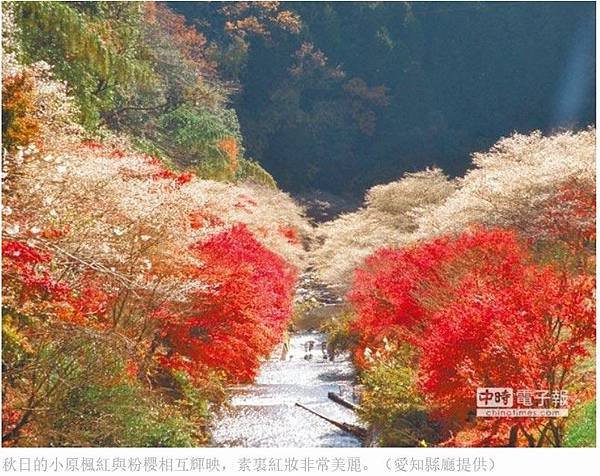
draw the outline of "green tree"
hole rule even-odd
[[[16,2],[15,15],[19,28],[20,40],[25,63],[43,60],[54,66],[54,74],[60,79],[67,81],[73,92],[81,110],[81,122],[90,129],[96,127],[104,116],[114,109],[122,98],[131,94],[134,89],[152,87],[156,80],[151,67],[147,50],[140,41],[139,21],[141,14],[141,4],[122,2]]]

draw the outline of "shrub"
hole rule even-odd
[[[425,401],[418,388],[417,374],[412,361],[414,352],[407,344],[396,348],[391,344],[387,344],[387,349],[383,350],[374,358],[373,363],[360,376],[360,381],[364,388],[361,394],[360,417],[370,425],[377,446],[399,446],[403,447],[426,446],[439,441],[439,431],[430,420]]]
[[[124,383],[106,387],[91,383],[73,389],[66,397],[62,404],[55,407],[57,416],[45,433],[50,436],[48,446],[88,446],[111,447],[187,447],[198,445],[197,434],[192,421],[183,417],[176,409],[167,407],[155,396],[151,396],[136,382]]]
[[[327,335],[327,348],[329,353],[335,355],[355,348],[358,343],[359,336],[353,328],[353,324],[355,317],[353,313],[349,310],[345,310],[334,316],[323,324],[321,328]]]
[[[564,444],[568,447],[596,447],[596,399],[584,403],[577,407],[571,410],[570,420],[566,428]]]
[[[2,87],[2,135],[4,147],[11,149],[16,146],[27,146],[35,140],[40,128],[39,124],[34,115],[35,111],[34,96],[34,86],[33,79],[25,70],[12,76],[4,76]]]
[[[277,189],[277,185],[273,177],[255,161],[248,159],[239,159],[239,167],[237,173],[237,177],[239,181],[244,182],[248,181],[273,189]]]

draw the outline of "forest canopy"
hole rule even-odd
[[[239,87],[233,99],[247,150],[285,189],[294,192],[318,189],[359,199],[369,186],[397,179],[405,172],[413,172],[436,165],[451,175],[462,175],[468,167],[470,153],[488,149],[499,137],[538,130],[549,133],[561,128],[580,129],[594,122],[595,100],[595,10],[592,2],[195,2],[168,2],[205,35],[222,74]]]

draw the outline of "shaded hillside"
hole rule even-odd
[[[295,192],[313,188],[359,197],[371,185],[396,179],[403,173],[436,164],[452,175],[464,173],[470,152],[488,149],[498,138],[516,131],[524,133],[537,129],[548,132],[561,127],[579,128],[594,123],[595,99],[595,67],[594,4],[582,2],[524,3],[501,3],[307,2],[221,3],[171,2],[173,7],[195,23],[208,40],[222,73],[240,86],[234,102],[249,155],[259,161],[285,189]]]

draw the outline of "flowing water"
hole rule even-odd
[[[353,401],[352,381],[355,373],[347,356],[338,356],[332,363],[324,357],[321,344],[325,339],[325,334],[308,331],[293,334],[290,338],[288,353],[282,361],[282,345],[276,349],[269,360],[264,363],[254,384],[234,386],[233,391],[232,406],[218,422],[213,431],[214,446],[268,447],[361,447],[361,440],[295,405],[298,402],[315,411],[337,421],[356,424],[356,416],[352,411],[328,399],[328,392],[340,393],[346,400]],[[310,340],[314,342],[312,350],[308,349]]]

